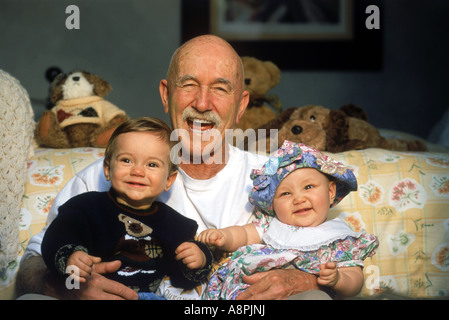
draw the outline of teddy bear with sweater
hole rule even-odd
[[[280,69],[271,61],[262,61],[254,57],[245,56],[241,57],[244,69],[244,82],[245,88],[249,93],[249,102],[244,114],[236,125],[236,127],[244,131],[248,129],[255,129],[271,120],[276,119],[282,108],[280,101],[276,94],[268,94],[270,90],[274,88],[280,81],[281,73]]]
[[[50,110],[45,111],[36,126],[35,133],[35,138],[39,146],[43,147],[58,148],[91,147],[105,147],[112,133],[121,123],[125,122],[128,118],[125,112],[103,98],[112,89],[109,83],[98,76],[85,71],[75,71],[67,74],[63,73],[58,74],[51,83],[50,90],[50,100],[53,106]]]
[[[342,106],[339,110],[332,110],[322,106],[310,105],[297,108],[293,107],[286,110],[273,120],[260,127],[260,129],[278,129],[277,140],[279,146],[284,140],[288,140],[298,143],[303,143],[322,151],[327,151],[332,153],[371,148],[379,148],[400,151],[427,151],[426,145],[421,140],[406,140],[394,138],[388,138],[382,137],[378,129],[367,121],[367,116],[363,109],[355,105],[350,104]],[[267,148],[269,148],[270,139],[276,139],[276,137],[270,137],[267,140]],[[269,134],[269,130],[265,130]]]

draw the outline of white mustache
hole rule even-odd
[[[189,108],[184,109],[182,113],[182,121],[186,121],[190,119],[191,121],[195,121],[196,120],[200,122],[203,122],[214,123],[216,127],[220,127],[221,119],[215,112],[211,111],[199,112],[193,108],[191,107],[187,107]]]

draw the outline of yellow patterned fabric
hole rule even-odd
[[[340,216],[355,230],[362,228],[378,237],[380,244],[376,254],[365,261],[365,286],[362,292],[363,297],[386,293],[410,297],[440,297],[449,295],[449,153],[405,153],[376,149],[369,149],[361,151],[352,151],[331,155],[337,160],[344,162],[353,169],[358,181],[359,187],[357,192],[353,192],[331,211],[331,218]]]
[[[53,201],[60,189],[78,172],[91,163],[100,158],[104,155],[104,149],[94,148],[58,149],[41,149],[35,149],[35,155],[28,160],[27,181],[23,198],[19,226],[20,250],[18,259],[20,259],[31,237],[40,232],[46,223],[47,215]],[[20,262],[18,261],[11,263],[8,269],[4,273],[0,275],[0,299],[14,299],[14,282],[16,273]]]
[[[24,250],[29,239],[35,234],[40,232],[45,225],[48,213],[56,195],[71,178],[85,167],[100,158],[104,156],[104,149],[94,148],[76,148],[72,149],[38,149],[34,157],[28,161],[28,177],[22,207],[22,212],[20,226],[20,239]]]
[[[359,150],[330,155],[336,160],[343,162],[353,170],[358,180],[358,191],[352,192],[335,207],[331,209],[330,219],[341,217],[355,230],[362,228],[378,237],[380,245],[373,257],[365,260],[365,286],[360,295],[369,298],[385,292],[406,297],[416,298],[449,296],[449,153],[415,153],[395,152],[378,149]],[[23,199],[20,226],[20,247],[25,248],[31,236],[40,232],[45,225],[47,213],[57,193],[74,174],[96,160],[103,156],[103,149],[89,148],[76,149],[37,149],[34,156],[28,162],[28,178]],[[0,275],[0,299],[14,299],[14,281],[18,266],[19,261]]]

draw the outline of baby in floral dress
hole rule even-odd
[[[211,278],[203,299],[220,299],[233,300],[249,286],[242,281],[243,276],[272,269],[294,267],[318,276],[317,281],[319,285],[330,287],[339,295],[345,297],[356,295],[362,289],[364,277],[362,271],[364,259],[374,254],[379,242],[375,236],[364,232],[354,232],[346,223],[339,219],[327,220],[329,208],[334,206],[351,191],[357,190],[357,181],[351,170],[315,149],[302,144],[285,141],[279,150],[271,156],[261,170],[253,170],[251,176],[254,187],[249,195],[250,202],[255,205],[256,222],[241,226],[234,226],[222,229],[208,229],[200,234],[199,240],[228,252],[234,252],[229,261],[220,267]],[[261,225],[265,231],[260,235],[253,224]]]

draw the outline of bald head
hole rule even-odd
[[[244,87],[243,81],[244,77],[244,73],[242,61],[232,46],[224,40],[214,35],[203,35],[194,38],[188,41],[178,48],[173,55],[168,69],[167,78],[170,87],[176,82],[176,78],[179,73],[179,65],[188,57],[195,57],[198,59],[205,59],[211,55],[219,56],[222,60],[229,64],[230,68],[234,68],[235,76],[235,82],[238,87],[234,88],[241,92]]]

